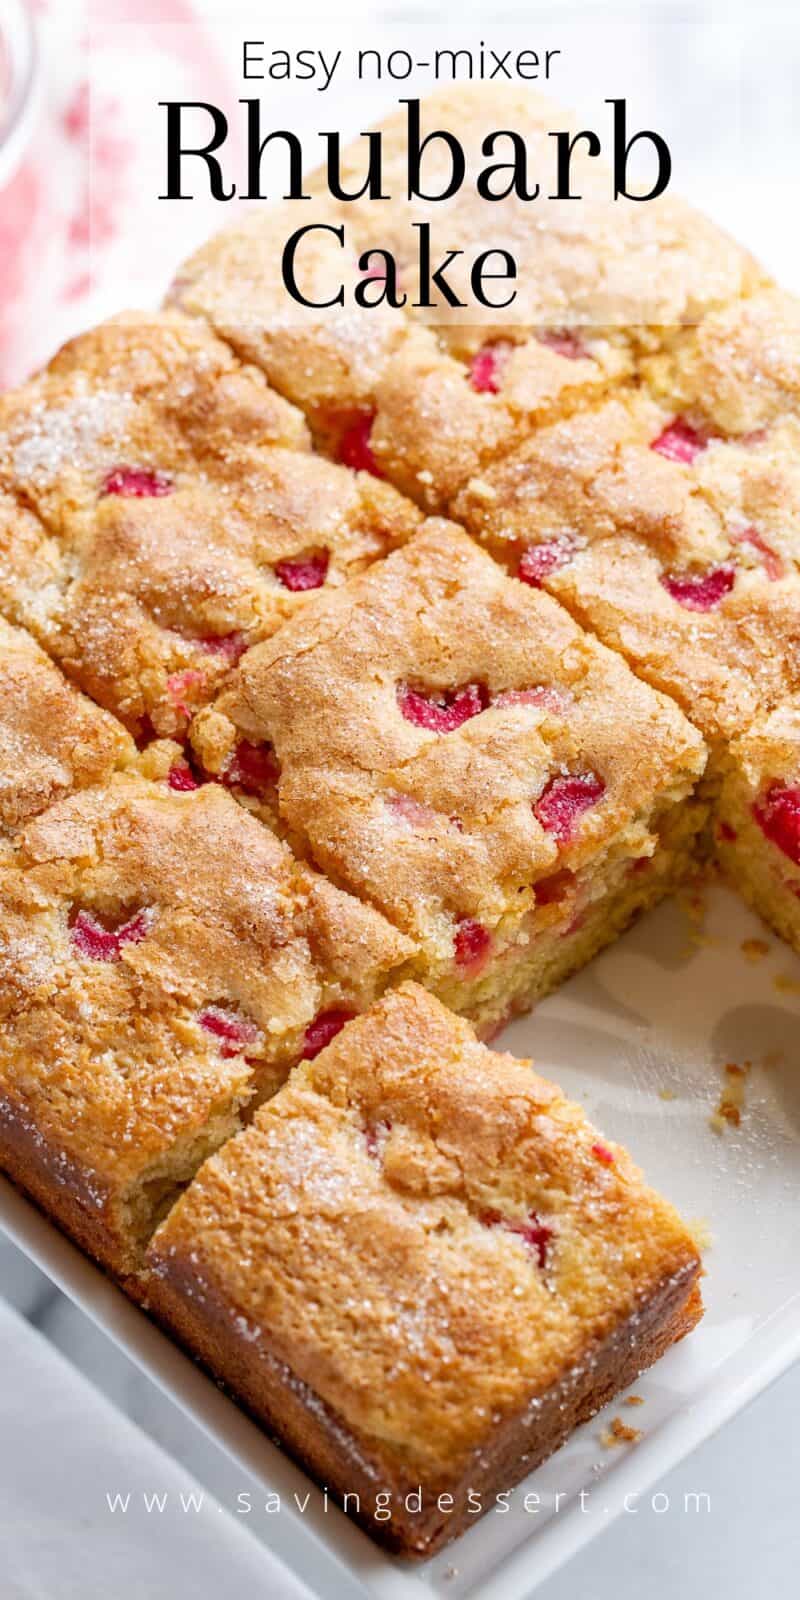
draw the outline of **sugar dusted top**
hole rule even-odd
[[[5,1020],[3,1096],[33,1115],[40,1133],[75,1162],[120,1181],[124,1170],[167,1148],[178,1118],[201,1128],[226,1090],[244,1100],[270,1091],[305,1050],[307,1029],[337,1008],[346,1016],[366,1005],[408,955],[409,945],[378,916],[296,863],[288,850],[216,786],[181,794],[132,773],[58,803],[21,833],[16,854],[0,870],[0,1014]]]
[[[534,1425],[540,1398],[552,1384],[594,1358],[598,1345],[670,1281],[697,1272],[696,1250],[673,1210],[646,1188],[623,1150],[600,1141],[579,1110],[517,1059],[492,1054],[476,1043],[471,1031],[422,990],[407,984],[346,1028],[317,1060],[300,1068],[249,1129],[209,1163],[155,1239],[149,1259],[155,1271],[188,1286],[215,1317],[244,1319],[255,1363],[265,1347],[403,1478],[454,1479],[506,1421],[527,1410]]]
[[[211,718],[216,739],[242,737],[271,742],[280,767],[279,804],[287,826],[308,841],[314,857],[338,879],[366,894],[399,924],[434,943],[450,944],[453,918],[477,918],[491,927],[533,905],[535,883],[560,867],[575,868],[609,849],[636,857],[650,850],[647,815],[660,799],[686,794],[703,766],[702,743],[678,711],[635,679],[620,660],[580,631],[560,607],[507,574],[451,524],[429,523],[409,545],[244,658]],[[200,717],[194,735],[202,748],[206,729]]]

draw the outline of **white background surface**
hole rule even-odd
[[[268,1572],[260,1548],[223,1512],[172,1522],[152,1517],[132,1531],[109,1517],[103,1496],[123,1466],[130,1481],[186,1489],[195,1477],[226,1504],[231,1504],[241,1475],[111,1345],[10,1246],[0,1245],[0,1286],[5,1296],[144,1430],[144,1435],[124,1423],[8,1315],[0,1314],[0,1596],[10,1600],[166,1600],[183,1591],[199,1600],[291,1594],[290,1580],[276,1569]],[[696,1600],[713,1590],[733,1600],[752,1600],[757,1590],[775,1600],[797,1595],[800,1566],[800,1449],[797,1442],[800,1374],[796,1369],[659,1485],[674,1507],[689,1489],[710,1494],[711,1512],[690,1517],[641,1509],[636,1516],[623,1517],[538,1592],[544,1600],[671,1600]],[[800,24],[789,7],[743,8],[747,33],[726,33],[731,56],[708,59],[704,95],[698,99],[696,74],[682,72],[679,23],[668,51],[662,44],[647,68],[675,101],[676,121],[718,137],[723,111],[737,105],[740,164],[720,161],[712,194],[702,158],[694,197],[758,250],[785,283],[798,289],[796,160],[800,145],[792,108],[800,78]],[[722,28],[735,26],[732,10],[690,6],[657,8],[661,16],[716,16]],[[145,1434],[168,1451],[178,1467],[157,1454]],[[458,15],[485,15],[486,7],[465,6]],[[695,181],[688,169],[682,187],[691,191]],[[102,290],[116,306],[115,291],[107,283]],[[270,30],[267,6],[261,8],[265,33]]]

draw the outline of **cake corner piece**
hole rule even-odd
[[[302,1064],[248,1127],[204,1166],[150,1243],[143,1292],[149,1307],[379,1542],[405,1557],[425,1559],[461,1532],[696,1323],[702,1312],[697,1246],[671,1206],[648,1189],[624,1150],[601,1139],[580,1110],[521,1061],[491,1052],[429,993],[410,983],[388,993],[310,1062]]]
[[[729,747],[715,818],[714,839],[717,858],[730,881],[757,913],[800,954],[800,696],[793,697],[759,720]]]

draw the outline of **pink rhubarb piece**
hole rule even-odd
[[[527,1220],[521,1221],[505,1217],[497,1210],[487,1210],[480,1214],[479,1221],[484,1225],[490,1227],[500,1227],[520,1237],[531,1252],[535,1254],[539,1268],[544,1269],[547,1264],[548,1249],[554,1230],[541,1222],[536,1212],[532,1210],[529,1214]]]
[[[430,827],[436,824],[439,819],[439,814],[431,807],[417,800],[412,796],[398,793],[389,796],[385,803],[392,815],[412,828]]]
[[[166,689],[172,704],[181,715],[188,718],[191,714],[191,705],[192,699],[196,692],[202,689],[205,681],[202,673],[194,669],[185,669],[168,676],[166,684]]]
[[[527,547],[521,554],[517,574],[519,579],[530,586],[540,588],[547,577],[567,564],[575,552],[575,545],[565,538],[558,538]]]
[[[253,1022],[232,1012],[216,1006],[209,1006],[200,1013],[198,1019],[200,1026],[220,1041],[220,1054],[228,1060],[243,1052],[246,1047],[256,1042],[258,1038],[258,1029]]]
[[[576,887],[576,875],[568,869],[562,869],[537,881],[534,886],[536,905],[560,904]]]
[[[577,822],[583,813],[600,801],[605,793],[605,783],[596,773],[590,771],[576,774],[557,774],[549,780],[534,806],[534,813],[543,828],[550,833],[561,843],[567,843],[573,836]]]
[[[211,635],[202,637],[197,641],[200,647],[205,653],[221,657],[232,665],[237,663],[248,647],[246,637],[238,631],[223,635]]]
[[[469,366],[469,379],[472,387],[476,392],[495,394],[499,392],[503,369],[514,347],[509,341],[496,341],[481,348],[471,359]]]
[[[463,918],[458,922],[454,939],[455,962],[462,972],[475,975],[485,966],[491,947],[491,937],[487,929],[477,920],[470,918]]]
[[[783,560],[765,541],[756,528],[749,526],[735,536],[735,542],[746,545],[755,551],[760,558],[766,577],[771,581],[777,581],[784,577],[785,571]]]
[[[587,359],[589,355],[588,350],[579,337],[568,329],[560,329],[542,330],[536,334],[537,341],[557,354],[569,360]]]
[[[566,691],[551,685],[537,685],[526,689],[515,689],[502,692],[493,698],[492,705],[499,708],[510,706],[523,706],[530,705],[561,714],[568,710],[572,703],[572,696]]]
[[[375,412],[369,411],[357,415],[341,435],[338,445],[337,458],[340,463],[354,470],[364,470],[379,478],[384,476],[375,459],[371,446],[370,439],[375,416]]]
[[[179,793],[196,791],[200,786],[200,781],[195,775],[187,762],[182,761],[174,764],[170,769],[167,776],[167,782],[170,789]]]
[[[240,787],[247,793],[256,797],[274,788],[280,775],[280,768],[274,751],[271,746],[264,744],[255,744],[242,739],[236,746],[233,754],[222,776],[224,784],[229,787]]]

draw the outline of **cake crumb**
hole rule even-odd
[[[631,1407],[643,1405],[645,1402],[643,1397],[637,1394],[631,1394],[625,1398],[623,1403],[627,1406]]]
[[[675,1100],[677,1097],[675,1091],[668,1088],[662,1088],[659,1092],[659,1097],[662,1101],[669,1102]]]
[[[762,960],[769,952],[770,947],[767,941],[759,938],[749,938],[742,941],[740,946],[742,953],[748,961],[754,964]]]
[[[741,1115],[744,1105],[744,1091],[746,1079],[752,1064],[748,1061],[743,1064],[727,1063],[724,1069],[726,1080],[716,1109],[710,1119],[710,1125],[715,1132],[722,1133],[727,1125],[739,1128],[741,1121]]]
[[[793,994],[800,994],[800,981],[792,977],[788,974],[781,973],[776,975],[773,981],[775,989],[780,993]]]
[[[642,1431],[634,1428],[624,1423],[621,1418],[615,1417],[612,1421],[609,1428],[601,1435],[601,1442],[606,1449],[618,1444],[627,1443],[635,1444],[642,1438]]]

